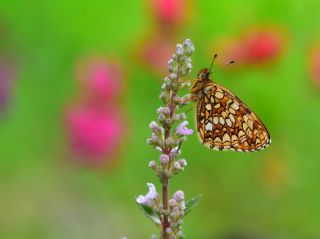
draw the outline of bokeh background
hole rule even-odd
[[[146,182],[159,183],[153,172],[147,166],[149,161],[158,158],[158,153],[145,143],[151,133],[147,124],[156,118],[156,110],[161,103],[158,97],[162,80],[166,73],[166,63],[178,42],[182,42],[187,38],[192,39],[196,49],[193,60],[192,80],[201,68],[209,66],[213,53],[218,53],[217,67],[231,59],[238,63],[213,74],[215,80],[233,91],[255,111],[268,127],[273,141],[272,146],[261,152],[249,154],[210,151],[199,144],[196,135],[192,135],[184,145],[182,156],[189,160],[187,169],[171,181],[170,193],[178,189],[184,189],[187,199],[202,193],[202,200],[198,207],[185,218],[184,230],[188,238],[220,239],[301,238],[320,238],[320,157],[319,153],[320,113],[320,40],[319,20],[320,2],[315,0],[303,1],[251,0],[247,1],[175,0],[114,1],[107,0],[42,1],[0,0],[0,239],[39,238],[43,239],[84,238],[148,238],[159,230],[139,211],[134,197],[147,191]],[[194,111],[187,113],[190,121],[194,126]]]

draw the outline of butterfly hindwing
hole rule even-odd
[[[258,117],[236,96],[232,92],[221,86],[211,81],[204,86],[203,91],[197,102],[197,127],[201,142],[211,148],[219,150],[231,150],[248,152],[260,150],[269,145],[271,141],[268,131]]]

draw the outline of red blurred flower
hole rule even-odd
[[[123,74],[121,68],[119,64],[115,62],[108,61],[101,57],[91,57],[93,58],[86,59],[80,62],[76,70],[78,77],[83,88],[83,94],[87,97],[102,102],[106,102],[111,99],[117,97],[120,93],[123,87]]]
[[[316,86],[320,89],[320,45],[316,45],[318,46],[313,47],[311,51],[310,50],[309,63],[309,73],[314,82]]]
[[[95,108],[88,106],[77,106],[69,108],[66,115],[66,121],[68,133],[72,147],[75,153],[85,158],[90,159],[91,162],[100,162],[115,156],[115,154],[119,148],[124,131],[123,116],[116,107],[110,107],[105,109]]]

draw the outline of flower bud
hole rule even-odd
[[[160,114],[160,113],[165,115],[169,115],[170,113],[170,108],[168,107],[159,107],[157,111],[158,114]]]
[[[191,63],[188,63],[185,65],[186,69],[191,70],[192,68],[192,67]]]
[[[173,197],[177,202],[179,202],[183,200],[184,200],[185,196],[184,198],[184,192],[180,190],[179,190],[177,191],[176,191]]]
[[[156,170],[158,167],[157,163],[154,161],[150,161],[148,165],[149,167],[150,168],[154,170]]]
[[[194,46],[190,39],[186,39],[184,43],[183,43],[185,50],[185,54],[189,56],[192,55],[192,54],[195,50]]]
[[[171,159],[172,158],[176,158],[178,154],[179,155],[181,152],[179,149],[179,147],[176,147],[172,149],[169,155]]]
[[[149,127],[154,133],[159,134],[161,132],[161,128],[158,124],[157,122],[153,121],[149,124]]]
[[[166,230],[167,233],[170,234],[172,233],[172,230],[169,226]]]
[[[175,141],[172,137],[168,137],[168,139],[166,141],[166,145],[170,147],[173,145],[174,145]]]
[[[177,55],[182,55],[183,53],[183,46],[181,44],[177,44],[176,47],[176,51]]]
[[[164,154],[163,154],[161,155],[160,156],[160,161],[162,165],[167,165],[169,161],[170,160],[168,155]]]
[[[178,162],[174,162],[173,167],[175,171],[180,171],[181,169],[181,167],[179,163]]]
[[[177,114],[174,116],[174,120],[178,121],[179,120],[185,120],[186,118],[186,114],[184,113],[179,113],[181,114]]]
[[[176,144],[179,145],[186,141],[187,139],[187,137],[186,136],[182,136],[184,137],[180,137],[177,141],[176,139]]]
[[[177,201],[173,199],[170,199],[169,202],[169,206],[172,207],[176,207],[177,205]]]
[[[182,168],[186,166],[187,166],[187,161],[184,159],[180,159],[178,162]]]
[[[154,145],[159,145],[160,144],[160,140],[158,136],[154,133],[152,133],[152,137],[148,139],[147,140],[147,144]]]
[[[158,120],[161,124],[165,119],[166,118],[164,114],[160,113],[159,114],[158,116]]]
[[[169,77],[171,80],[175,80],[177,78],[177,74],[173,73],[171,73],[170,72]]]
[[[171,216],[173,218],[178,218],[180,216],[180,212],[178,208],[179,207],[174,207],[172,211]]]
[[[160,99],[166,102],[168,97],[167,93],[164,91],[162,91],[159,97]]]
[[[182,201],[180,202],[178,207],[181,212],[185,212],[184,211],[186,206],[185,207],[185,203],[186,202]],[[183,213],[183,214],[184,214],[185,213]]]

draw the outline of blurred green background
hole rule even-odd
[[[215,42],[238,35],[254,26],[269,25],[281,27],[286,35],[281,56],[269,64],[247,65],[238,68],[231,66],[214,74],[215,80],[233,91],[256,112],[268,128],[272,138],[272,146],[263,151],[250,154],[212,151],[201,146],[195,134],[189,137],[183,148],[183,155],[188,161],[187,169],[171,181],[170,194],[181,188],[188,199],[202,192],[203,197],[198,207],[185,218],[184,231],[188,238],[320,238],[320,232],[320,173],[319,139],[320,127],[320,94],[308,77],[308,49],[313,42],[320,41],[319,21],[320,1],[303,1],[251,0],[244,2],[232,0],[226,2],[206,0],[189,2],[189,6],[184,8],[186,19],[173,26],[154,17],[155,12],[147,1],[61,1],[37,1],[1,0],[0,5],[0,24],[5,30],[0,39],[1,54],[5,53],[14,59],[15,79],[10,92],[10,101],[6,111],[0,118],[0,238],[7,239],[30,238],[78,238],[149,238],[152,233],[158,234],[158,229],[142,215],[135,202],[135,197],[147,191],[146,182],[159,183],[153,172],[147,166],[149,161],[158,158],[159,153],[144,143],[151,133],[147,125],[156,118],[156,110],[161,103],[158,97],[162,79],[167,72],[158,72],[144,63],[139,52],[143,51],[147,42],[160,36],[174,50],[175,44],[188,38],[192,39],[196,49],[193,59],[193,70],[191,78],[196,77],[198,70],[209,65],[214,51],[223,56],[223,49],[216,46]],[[104,157],[114,163],[99,167],[84,163],[73,156],[68,139],[64,111],[82,93],[74,70],[80,58],[97,54],[104,57],[117,59],[123,70],[123,91],[115,103],[123,112],[124,127],[121,133],[121,146],[114,157]],[[194,126],[194,111],[189,111],[188,118]],[[224,62],[218,60],[218,66]]]

